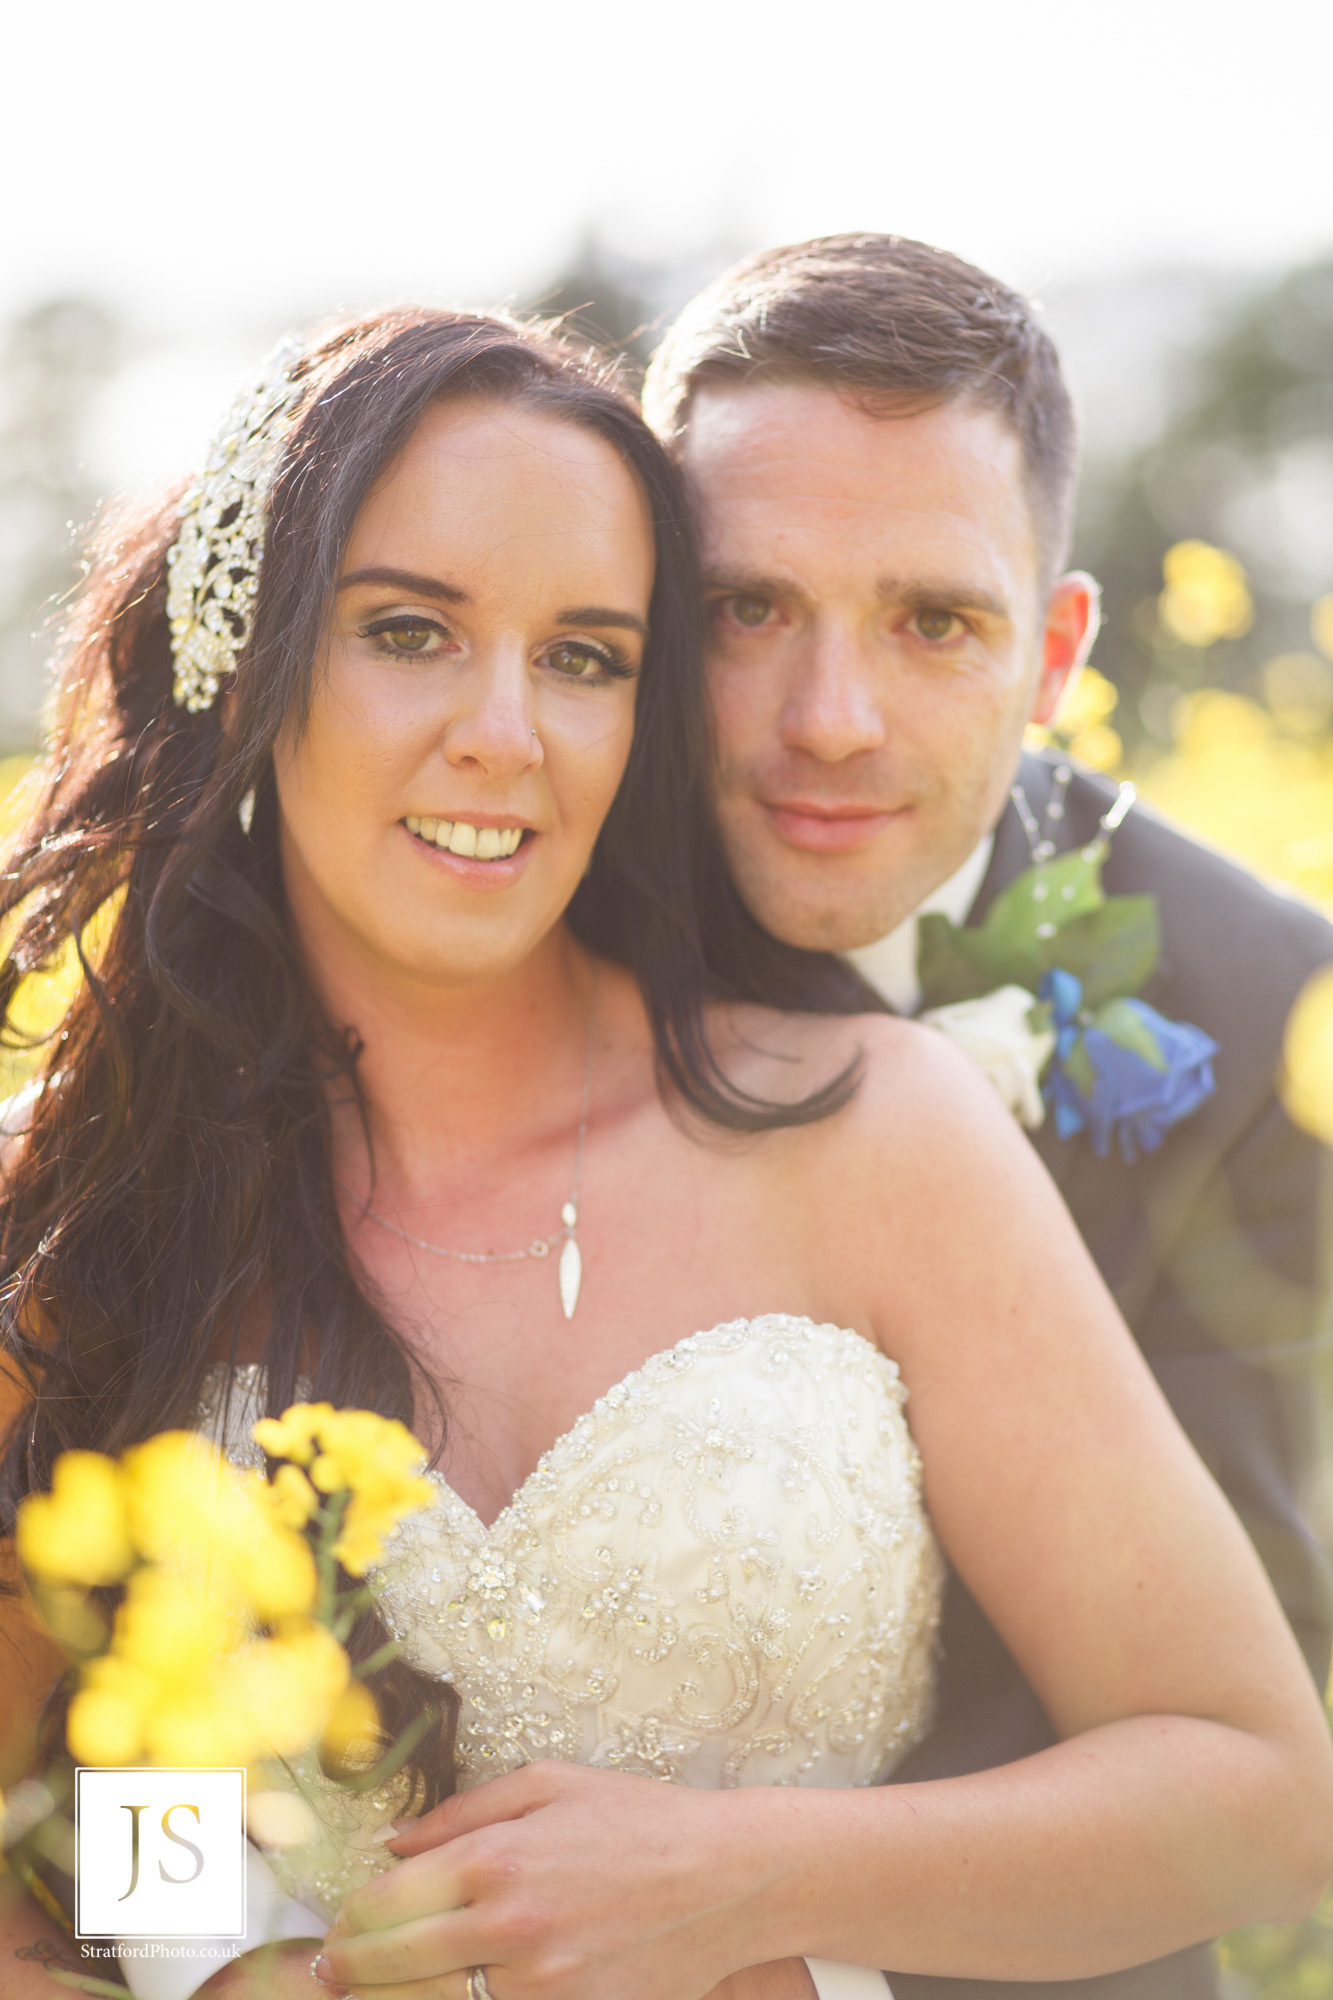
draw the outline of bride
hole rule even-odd
[[[405,1654],[381,1679],[387,1712],[457,1692],[456,1776],[418,1756],[415,1822],[379,1826],[401,1795],[366,1803],[330,1860],[273,1859],[298,1915],[273,1984],[246,1956],[205,1980],[207,1995],[311,1994],[315,1979],[382,2000],[676,2000],[839,1991],[837,1965],[1031,1981],[1089,1976],[1161,1956],[1247,1921],[1303,1916],[1333,1869],[1333,1761],[1317,1696],[1249,1544],[1166,1408],[1032,1152],[982,1079],[927,1030],[856,1010],[838,968],[765,939],[730,890],[710,824],[693,576],[680,486],[625,399],[549,336],[502,320],[406,310],[355,321],[280,354],[182,505],[102,546],[69,640],[44,793],[5,881],[17,931],[3,994],[121,890],[120,913],[64,1026],[11,1163],[3,1235],[6,1351],[36,1399],[13,1430],[4,1468],[6,1511],[72,1444],[114,1449],[175,1422],[207,1423],[242,1457],[252,1416],[306,1394],[405,1415],[435,1448],[437,1502],[392,1544],[382,1606]],[[928,1725],[939,1548],[965,1579],[1031,1679],[1062,1741],[1008,1768],[923,1785],[876,1786]],[[5,1977],[15,1997],[49,1990],[31,1955]],[[27,1906],[9,1917],[10,1952],[45,1923]]]

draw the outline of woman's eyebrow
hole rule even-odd
[[[340,578],[337,587],[339,591],[358,584],[377,584],[404,590],[416,595],[431,596],[449,603],[464,603],[469,601],[468,593],[460,588],[422,574],[389,567],[371,566],[352,571]]]
[[[583,606],[562,610],[557,617],[557,623],[624,629],[633,632],[645,640],[649,638],[649,627],[643,619],[631,612],[596,606]]]
[[[417,595],[431,596],[449,603],[468,603],[470,599],[467,591],[436,578],[390,567],[369,566],[349,572],[340,579],[337,587],[339,591],[356,585],[375,584],[402,590]],[[632,612],[601,606],[581,606],[563,610],[557,614],[557,623],[619,628],[631,631],[646,640],[649,636],[649,628],[644,620]]]

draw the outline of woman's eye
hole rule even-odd
[[[443,629],[433,621],[420,617],[403,616],[378,620],[363,628],[363,635],[380,641],[380,650],[392,655],[405,656],[421,655],[429,649],[435,639],[444,637]]]
[[[918,612],[913,621],[919,635],[928,641],[936,643],[958,635],[957,628],[962,624],[956,613],[937,609],[926,609]]]
[[[599,647],[583,641],[564,640],[550,647],[545,656],[550,665],[558,672],[570,678],[588,680],[610,677],[626,677],[634,671],[627,662],[612,649]]]
[[[737,624],[751,628],[763,625],[772,609],[769,599],[756,595],[746,594],[734,596],[727,600],[732,616]]]

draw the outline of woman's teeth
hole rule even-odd
[[[478,827],[464,822],[408,815],[404,821],[408,829],[423,840],[458,855],[486,860],[506,858],[514,853],[520,845],[524,829],[517,827],[510,828]]]

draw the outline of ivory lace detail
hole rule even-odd
[[[698,1332],[650,1359],[600,1399],[548,1452],[489,1530],[436,1472],[437,1504],[401,1524],[380,1567],[381,1608],[413,1664],[452,1683],[461,1696],[460,1787],[546,1756],[706,1787],[764,1784],[864,1785],[887,1773],[921,1736],[929,1720],[943,1565],[922,1505],[920,1461],[904,1416],[906,1394],[895,1367],[858,1334],[782,1314]],[[333,1909],[354,1884],[393,1859],[380,1848],[359,1854],[360,1839],[395,1811],[393,1788],[358,1799],[312,1777],[327,1835],[320,1856],[304,1850],[269,1857],[288,1890]],[[224,1434],[220,1415],[225,1371],[212,1372],[198,1420],[239,1461],[262,1462],[247,1433],[264,1400],[261,1370],[237,1370]]]

